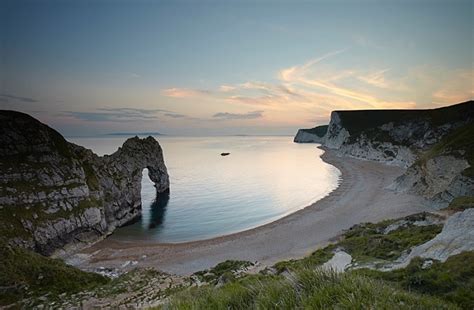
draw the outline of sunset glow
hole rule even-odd
[[[125,131],[157,131],[174,135],[267,134],[293,134],[297,128],[327,123],[331,111],[337,109],[426,108],[453,104],[473,98],[473,62],[472,1],[460,1],[360,2],[343,1],[337,2],[321,1],[293,3],[287,0],[275,3],[238,1],[227,4],[211,1],[199,2],[97,2],[94,6],[83,2],[31,1],[5,1],[3,10],[1,35],[5,38],[0,101],[2,108],[27,112],[50,124],[66,135],[86,135]]]

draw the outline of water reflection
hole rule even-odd
[[[150,229],[156,228],[164,222],[168,204],[170,199],[170,195],[168,191],[164,193],[158,194],[154,201],[151,203],[150,208],[150,217],[148,227]]]

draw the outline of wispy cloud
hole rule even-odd
[[[208,90],[190,89],[176,88],[166,89],[162,91],[166,96],[178,98],[213,99],[223,100],[227,102],[238,102],[250,105],[271,105],[276,102],[291,101],[291,98],[297,98],[302,99],[301,95],[290,87],[282,84],[275,84],[258,81],[248,81],[243,83],[232,85],[221,85],[217,90]]]
[[[3,102],[9,102],[11,99],[11,101],[27,103],[34,103],[39,102],[38,100],[33,98],[27,97],[17,96],[9,94],[2,93],[1,95],[0,93],[0,99],[1,97]]]
[[[358,79],[368,84],[378,87],[382,88],[386,88],[390,87],[389,83],[387,82],[385,78],[385,73],[390,70],[388,69],[383,69],[385,70],[381,70],[374,72],[373,72],[367,75],[364,75],[358,76]]]
[[[229,92],[237,89],[236,88],[235,86],[227,85],[221,85],[219,88],[220,91],[223,92]]]
[[[130,108],[98,108],[97,110],[110,112],[114,112],[132,114],[147,114],[161,112],[173,112],[168,110],[162,109],[150,109]]]
[[[370,108],[411,108],[415,107],[416,103],[412,101],[403,102],[399,101],[386,101],[375,97],[375,96],[365,92],[356,90],[350,88],[342,87],[336,85],[328,82],[315,79],[303,78],[299,79],[299,81],[304,84],[318,88],[326,90],[335,95],[362,102],[369,105]]]
[[[186,118],[187,116],[183,114],[173,113],[165,113],[164,115],[168,117],[175,118]]]
[[[228,103],[229,102],[240,103],[249,105],[260,106],[269,106],[281,101],[282,98],[272,95],[267,95],[263,96],[231,96],[226,99]]]
[[[159,109],[150,109],[128,108],[100,108],[95,112],[89,112],[67,111],[62,112],[62,116],[66,116],[81,120],[87,121],[98,122],[124,122],[143,121],[158,120],[158,113],[165,112],[170,112],[170,111]]]
[[[213,115],[213,118],[223,120],[233,120],[254,119],[263,118],[263,112],[265,112],[260,110],[258,111],[253,111],[245,113],[236,113],[220,112]]]
[[[312,70],[314,66],[323,60],[338,55],[345,50],[340,50],[310,61],[302,65],[284,69],[279,72],[279,78],[283,81],[290,84],[311,87],[313,91],[325,91],[337,96],[361,102],[366,104],[371,108],[389,108],[393,107],[402,108],[409,108],[417,105],[412,101],[390,101],[377,98],[375,95],[357,89],[353,86],[351,87],[336,84],[341,80],[355,75],[355,71],[351,70],[337,71],[326,73],[324,77],[320,72]],[[373,75],[361,78],[359,79],[371,85],[384,86],[388,85],[383,75],[384,71],[382,70]]]
[[[211,92],[207,90],[200,90],[181,88],[170,88],[162,90],[162,93],[164,96],[178,98],[186,98],[202,96],[204,95],[207,96],[211,95]]]
[[[300,75],[305,73],[313,66],[321,62],[326,59],[330,58],[346,51],[346,49],[340,49],[342,50],[337,50],[326,54],[320,57],[311,60],[301,66],[294,66],[284,69],[280,70],[279,74],[279,78],[283,81],[290,82],[292,81]]]
[[[227,119],[231,120],[242,119],[257,119],[262,117],[264,109],[267,122],[288,122],[288,114],[294,117],[291,122],[306,122],[310,118],[322,123],[328,118],[331,111],[337,109],[374,109],[427,107],[437,102],[454,103],[473,98],[473,71],[461,70],[457,73],[445,71],[446,80],[441,83],[439,78],[434,79],[433,76],[440,76],[425,68],[418,69],[408,68],[376,68],[366,69],[346,67],[339,68],[341,62],[328,62],[329,59],[340,57],[348,49],[340,49],[310,60],[302,64],[280,69],[276,75],[276,80],[269,82],[251,80],[233,84],[222,84],[214,89],[207,90],[180,88],[171,88],[163,90],[164,94],[171,97],[201,99],[231,104],[235,107],[245,105],[260,110],[244,113],[219,112],[212,116],[212,120]],[[200,121],[210,120],[201,117]]]

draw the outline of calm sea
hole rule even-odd
[[[169,197],[161,197],[157,199],[153,185],[145,170],[142,182],[142,216],[139,221],[116,230],[111,238],[133,241],[138,240],[145,241],[150,240],[162,242],[180,242],[206,239],[252,228],[275,220],[305,207],[327,195],[337,187],[340,175],[339,170],[323,162],[320,157],[324,153],[313,144],[297,144],[292,142],[293,137],[176,137],[160,136],[156,138],[162,146],[171,184]],[[99,138],[69,138],[70,141],[91,149],[99,155],[114,153],[127,137],[101,137]],[[230,152],[229,156],[221,156],[221,152]]]

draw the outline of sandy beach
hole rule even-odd
[[[256,261],[268,266],[282,260],[302,257],[338,238],[343,231],[358,223],[380,221],[386,219],[400,217],[419,212],[428,210],[421,198],[410,194],[396,193],[385,189],[396,177],[403,173],[404,169],[375,162],[336,156],[335,151],[326,150],[323,160],[337,167],[342,172],[342,179],[338,188],[324,198],[301,210],[269,224],[245,231],[207,240],[176,244],[163,244],[148,242],[124,242],[106,239],[95,244],[68,259],[69,262],[83,269],[93,269],[99,267],[116,268],[153,267],[171,273],[184,275],[208,268],[228,259]]]

